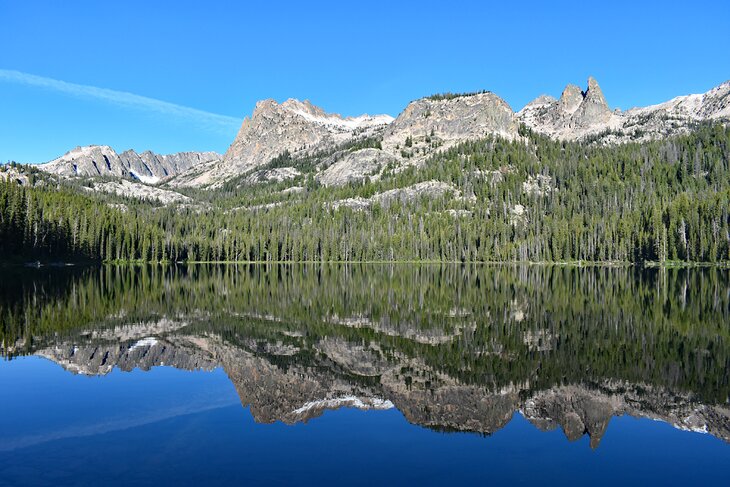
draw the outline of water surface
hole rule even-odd
[[[416,483],[435,486],[458,482],[544,484],[589,482],[600,485],[724,483],[730,462],[730,288],[727,269],[644,270],[617,268],[410,266],[201,266],[5,269],[0,288],[0,312],[3,361],[0,365],[0,485],[331,484]]]

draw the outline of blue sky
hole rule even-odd
[[[437,92],[488,89],[500,95],[516,110],[543,92],[557,96],[568,82],[584,85],[589,74],[597,77],[611,106],[624,108],[661,102],[677,95],[705,91],[730,78],[730,3],[725,0],[684,2],[465,2],[274,2],[194,1],[158,2],[127,0],[123,2],[0,0],[0,161],[39,162],[49,160],[78,145],[107,144],[120,151],[129,148],[167,153],[185,150],[226,150],[242,120],[260,99],[306,98],[327,110],[353,116],[364,112],[398,114],[412,99]]]

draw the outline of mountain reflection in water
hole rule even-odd
[[[660,420],[680,429],[704,432],[730,442],[730,291],[727,269],[642,270],[622,268],[342,265],[290,265],[286,266],[191,266],[10,270],[0,285],[2,352],[7,359],[27,354],[46,357],[74,374],[104,375],[116,368],[126,371],[164,366],[187,370],[222,368],[257,422],[301,423],[335,408],[398,409],[409,422],[436,430],[492,434],[507,425],[518,411],[539,430],[561,429],[570,441],[589,435],[591,448],[598,447],[612,417],[622,415]]]

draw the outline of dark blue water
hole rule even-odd
[[[369,411],[347,408],[329,411],[305,424],[257,424],[241,403],[223,371],[187,372],[159,366],[150,371],[114,372],[104,377],[87,377],[70,374],[57,365],[42,358],[24,358],[0,365],[0,382],[15,393],[14,401],[2,400],[0,423],[0,485],[208,485],[212,484],[283,485],[347,485],[400,484],[439,485],[459,483],[499,484],[551,484],[588,482],[598,485],[723,485],[730,466],[730,445],[710,435],[683,431],[661,422],[624,416],[613,419],[598,449],[591,450],[587,436],[570,443],[561,431],[540,432],[517,412],[507,426],[490,436],[465,433],[440,433],[410,424],[396,409]]]
[[[535,277],[528,273],[509,281],[511,273],[443,276],[386,273],[315,275],[298,282],[268,273],[203,276],[137,275],[138,270],[116,275],[31,278],[30,294],[10,295],[3,320],[5,361],[0,362],[0,485],[456,485],[460,484],[513,485],[725,485],[730,471],[730,408],[727,401],[728,361],[727,296],[716,293],[726,285],[725,276],[680,275],[664,284],[651,277],[597,272]],[[604,297],[591,308],[593,289]],[[694,283],[691,294],[681,294],[685,282]],[[607,297],[605,283],[618,291]]]

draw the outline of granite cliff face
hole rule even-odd
[[[512,140],[518,137],[518,126],[512,110],[504,100],[491,92],[464,95],[423,98],[410,103],[386,130],[383,139],[383,150],[408,161],[422,162],[429,155],[439,150],[443,150],[460,142],[478,139],[492,135]]]
[[[611,118],[611,112],[604,96],[597,82],[593,77],[588,78],[588,87],[581,102],[571,117],[571,126],[577,129],[605,124],[609,122]]]
[[[558,101],[558,106],[560,113],[564,114],[567,116],[574,114],[583,101],[584,95],[580,87],[574,84],[568,84],[563,91],[559,100]],[[552,98],[548,101],[555,101]]]

